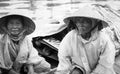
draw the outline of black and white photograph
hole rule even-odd
[[[120,0],[0,0],[0,74],[120,74]]]

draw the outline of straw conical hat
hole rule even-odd
[[[8,14],[4,16],[3,15],[0,19],[0,26],[1,24],[0,30],[1,28],[0,33],[2,34],[6,33],[5,32],[3,28],[4,26],[5,28],[5,22],[7,18],[13,16],[11,17],[18,16],[19,16],[23,18],[26,31],[25,34],[28,35],[32,33],[35,29],[35,24],[33,20],[32,21],[31,17],[29,13],[26,13],[26,11],[20,10],[14,10],[12,11]]]
[[[104,16],[98,11],[94,5],[87,5],[83,7],[82,7],[73,13],[70,14],[65,17],[63,21],[67,24],[68,24],[70,20],[76,21],[74,20],[78,17],[85,17],[93,19],[101,20],[101,21],[106,23],[107,24],[107,22],[105,20]]]

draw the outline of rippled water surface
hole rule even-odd
[[[86,2],[89,1],[91,0],[0,0],[0,17],[7,14],[12,10],[13,11],[17,9],[24,10],[26,10],[28,12],[32,12],[32,14],[30,15],[29,13],[28,16],[31,16],[32,16],[33,20],[37,21],[36,24],[37,28],[36,26],[36,30],[35,33],[37,33],[33,36],[38,35],[43,35],[41,34],[45,33],[45,29],[47,32],[48,28],[51,30],[53,30],[49,28],[51,28],[55,29],[54,31],[58,30],[57,29],[56,26],[58,26],[59,28],[60,24],[56,25],[58,24],[55,25],[54,23],[53,25],[49,24],[52,20],[53,22],[57,20],[58,21],[59,19],[59,21],[63,20],[63,18],[65,15],[75,11],[85,4],[92,3],[94,3],[94,1],[91,2]],[[112,7],[117,10],[120,10],[120,1],[113,1],[105,2],[97,1],[104,4],[108,4]],[[79,1],[87,1],[85,2],[87,3],[83,3]]]

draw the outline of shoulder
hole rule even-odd
[[[69,35],[73,34],[77,34],[77,31],[76,30],[71,30],[68,34],[68,35],[71,34]]]
[[[28,37],[30,36],[25,36],[24,41],[23,39],[23,43],[28,43],[26,44],[30,45],[32,44],[32,40]]]
[[[74,38],[74,34],[77,32],[74,30],[70,30],[72,31],[68,32],[62,40],[60,44],[60,48],[62,45],[62,47],[71,43],[75,40],[73,40]]]
[[[71,30],[70,32],[66,34],[66,35],[62,40],[60,44],[60,47],[70,47],[71,44],[71,47],[76,40],[76,38],[77,34],[76,36],[77,32],[76,30]]]
[[[104,28],[100,31],[103,32],[110,36],[113,36],[114,32],[113,34],[113,27],[108,27]]]
[[[100,33],[100,38],[102,41],[106,41],[107,42],[112,41],[113,32],[112,32],[110,28],[105,28],[101,30]]]
[[[77,32],[76,30],[72,30],[66,34],[65,38],[70,38],[78,33]]]
[[[29,36],[25,36],[24,40],[28,41],[32,41]]]

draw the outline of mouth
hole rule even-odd
[[[18,31],[20,29],[10,29],[13,31]]]
[[[16,34],[18,34],[20,32],[19,29],[11,29],[11,33]]]
[[[84,27],[79,27],[79,30],[86,30],[86,28]]]

